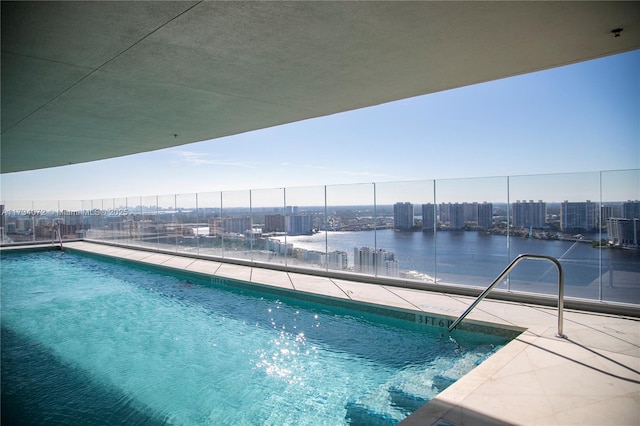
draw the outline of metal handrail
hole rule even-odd
[[[461,315],[449,326],[448,331],[452,331],[475,307],[479,302],[483,300],[492,289],[521,261],[525,259],[544,260],[552,262],[556,267],[558,271],[558,330],[555,337],[566,338],[568,337],[563,334],[563,310],[564,288],[564,276],[562,268],[558,260],[550,256],[534,254],[520,254],[512,261],[492,283],[488,288],[483,291],[466,311]]]
[[[54,226],[54,234],[52,244],[55,244],[55,238],[57,237],[59,242],[60,250],[63,251],[63,246],[60,228],[59,226],[60,225],[56,223]]]

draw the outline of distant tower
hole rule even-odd
[[[544,228],[546,225],[546,204],[542,201],[535,202],[532,200],[528,201],[522,201],[518,200],[512,207],[513,226],[517,228]]]
[[[395,253],[381,249],[375,250],[369,247],[354,247],[354,272],[375,275],[380,275],[396,277],[398,276],[398,261],[396,260]]]
[[[269,214],[265,215],[265,219],[264,223],[263,232],[267,233],[272,232],[285,232],[285,216],[281,214]]]
[[[401,231],[407,231],[412,229],[414,225],[413,219],[414,215],[413,205],[409,202],[399,202],[394,205],[394,228]]]
[[[591,231],[597,228],[597,211],[598,211],[596,203],[587,200],[586,202],[573,202],[565,201],[561,203],[560,220],[561,218],[561,230],[570,232],[581,231]]]
[[[432,231],[434,230],[436,214],[435,213],[435,209],[437,205],[429,203],[425,204],[422,204],[422,216],[423,230],[428,231]]]
[[[628,201],[623,203],[622,208],[623,217],[627,219],[640,219],[640,201]]]
[[[292,236],[297,235],[311,235],[313,232],[313,219],[311,215],[301,214],[293,214],[295,215],[286,216],[285,221],[286,228],[287,234]]]
[[[478,227],[482,229],[490,229],[493,225],[493,204],[485,202],[478,205]]]
[[[460,230],[464,229],[465,223],[465,205],[462,203],[455,203],[451,205],[450,214],[450,230]]]

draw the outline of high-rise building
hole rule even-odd
[[[607,233],[609,237],[609,243],[618,246],[634,248],[640,248],[640,218],[626,219],[628,218],[609,218],[607,221]]]
[[[623,203],[622,208],[622,213],[624,218],[629,219],[640,219],[640,201],[628,201]]]
[[[322,256],[323,264],[327,266],[328,269],[332,269],[343,270],[347,269],[348,263],[348,257],[346,252],[342,251],[333,251],[326,254],[326,256],[323,252]]]
[[[264,222],[263,233],[278,232],[285,232],[285,216],[282,214],[267,214],[264,218]]]
[[[375,250],[369,247],[354,248],[354,271],[358,273],[372,274],[373,275],[398,276],[398,263],[395,257],[395,253],[381,249]]]
[[[600,206],[600,215],[601,223],[602,223],[606,224],[607,220],[614,217],[618,217],[620,216],[615,213],[617,209],[613,206],[607,206],[604,205]]]
[[[561,203],[560,217],[561,225],[561,230],[564,232],[587,231],[594,231],[597,227],[597,205],[589,200],[585,202],[573,202],[565,201]]]
[[[465,228],[465,207],[464,203],[455,203],[450,206],[450,212],[449,229],[454,230],[461,230]]]
[[[464,219],[465,222],[473,222],[477,223],[478,219],[478,205],[476,202],[470,203],[465,203],[467,202],[463,203]]]
[[[477,223],[479,228],[484,229],[489,229],[493,227],[493,204],[491,203],[486,202],[477,205],[478,212],[477,217],[478,215]]]
[[[527,201],[522,201],[518,200],[515,204],[512,205],[512,221],[514,227],[519,228],[542,228],[546,227],[546,203],[542,201],[534,202],[533,200]]]
[[[219,218],[210,218],[208,219],[209,231],[209,235],[214,236],[218,236],[222,235],[222,220]]]
[[[438,221],[442,224],[449,222],[450,220],[451,203],[441,203],[438,207]]]
[[[292,243],[285,244],[284,242],[274,238],[267,238],[265,241],[265,248],[270,251],[274,252],[280,255],[285,255],[293,251],[294,247]]]
[[[437,205],[430,203],[422,204],[422,218],[423,230],[428,231],[433,231],[436,224],[435,219],[436,221],[436,209],[435,211]]]
[[[311,215],[301,214],[296,214],[294,215],[290,215],[285,217],[285,221],[286,229],[287,234],[292,236],[297,235],[311,235],[313,232],[313,219]]]
[[[407,231],[412,229],[414,225],[414,213],[413,204],[409,202],[399,202],[394,204],[394,229],[402,231]]]
[[[229,217],[223,219],[223,232],[227,234],[229,233],[238,234],[244,234],[246,232],[251,230],[251,217]]]

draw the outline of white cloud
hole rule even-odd
[[[232,160],[226,159],[210,158],[210,154],[206,153],[189,151],[180,151],[176,152],[179,161],[194,165],[210,165],[234,167],[255,168],[255,166],[249,162],[245,161]]]

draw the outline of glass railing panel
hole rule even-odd
[[[19,242],[19,238],[17,234],[17,221],[20,216],[26,216],[26,212],[31,210],[32,206],[30,200],[27,207],[19,201],[7,200],[2,200],[0,203],[0,242],[3,244],[10,244]]]
[[[105,225],[103,204],[102,200],[83,200],[82,203],[84,213],[84,221],[85,229],[84,238],[91,240],[100,240],[104,239]]]
[[[438,180],[435,185],[436,221],[436,278],[439,282],[487,287],[509,262],[509,251],[506,221],[507,197],[507,179],[502,177]]]
[[[83,238],[85,233],[84,222],[84,218],[85,214],[82,201],[78,200],[64,200],[58,202],[58,211],[57,220],[59,221],[60,235],[63,239],[72,239]]]
[[[114,241],[120,231],[120,226],[118,221],[122,220],[122,216],[116,215],[115,199],[111,198],[106,198],[101,200],[102,204],[104,225],[102,236],[103,241]]]
[[[33,236],[28,233],[28,229],[33,229],[31,223],[30,215],[33,215],[33,201],[7,200],[3,200],[0,204],[0,236],[2,244],[10,244],[24,242],[28,242],[33,240]]]
[[[247,234],[247,238],[251,238],[250,246],[252,250],[252,260],[260,262],[285,264],[285,256],[279,256],[277,252],[273,250],[274,244],[272,238],[284,235],[286,219],[285,200],[285,191],[282,187],[277,189],[264,189],[251,191],[251,218],[252,230],[250,234]]]
[[[618,171],[430,181],[395,182],[135,197],[74,201],[2,201],[1,243],[22,242],[52,242],[56,225],[64,238],[84,238],[152,248],[258,261],[291,266],[350,271],[365,274],[486,287],[514,257],[523,253],[548,255],[559,259],[565,272],[565,296],[626,303],[640,304],[640,230],[640,169]],[[523,261],[497,289],[555,295],[557,291],[557,275],[552,265],[538,261]],[[404,208],[414,212],[402,222],[399,216]]]
[[[213,256],[222,257],[222,235],[221,228],[222,224],[221,217],[221,213],[222,193],[217,192],[198,193],[198,215],[199,221],[207,225],[207,230],[203,229],[204,233],[200,233],[198,246],[199,254]]]
[[[105,219],[107,226],[107,232],[106,236],[107,240],[121,244],[129,244],[131,229],[129,225],[128,215],[129,215],[126,198],[107,198],[109,199],[104,199]]]
[[[47,200],[36,200],[32,202],[32,211],[23,219],[18,221],[23,223],[19,227],[23,232],[26,227],[27,235],[24,236],[35,242],[52,242],[56,227],[59,227],[61,238],[66,238],[66,232],[64,224],[65,221],[64,216],[66,212],[63,212],[59,201]]]
[[[94,200],[82,200],[83,217],[84,229],[84,234],[83,238],[90,239],[92,231],[91,230],[99,226],[97,217],[101,214],[100,210],[96,209],[94,211],[93,203],[94,205]]]
[[[324,186],[314,186],[310,187],[301,187],[285,188],[282,195],[285,202],[281,214],[275,213],[265,218],[264,241],[272,262],[291,266],[318,269],[341,269],[345,266],[340,262],[341,256],[326,256],[325,207],[325,191]]]
[[[125,219],[125,227],[127,235],[126,238],[128,244],[134,246],[142,246],[143,237],[142,222],[142,205],[140,196],[130,196],[126,198],[126,211],[122,214],[126,214]]]
[[[142,247],[158,249],[159,247],[159,238],[164,235],[164,228],[158,224],[157,218],[158,214],[158,197],[154,195],[150,196],[144,196],[140,197],[140,204],[138,221],[139,237],[139,245]]]
[[[198,199],[197,194],[176,194],[176,227],[178,235],[176,251],[194,254],[198,254],[199,236],[202,233],[208,232],[208,228],[207,224],[202,222],[198,215]]]
[[[106,241],[110,231],[107,217],[104,199],[93,199],[86,202],[90,207],[90,214],[88,220],[88,228],[84,238],[91,240]]]
[[[347,266],[346,270],[357,273],[375,275],[377,267],[376,260],[381,255],[377,255],[376,233],[372,225],[375,221],[374,184],[339,185],[326,186],[326,244],[327,250],[326,255],[334,257],[338,259],[347,257]],[[332,265],[338,262],[331,262]]]
[[[9,244],[32,241],[32,237],[25,232],[18,232],[18,220],[23,220],[28,217],[33,208],[33,201],[7,200],[3,200],[0,204],[0,241],[4,244]],[[22,221],[21,228],[25,231],[30,228],[24,226]]]
[[[158,195],[157,198],[156,228],[158,233],[157,243],[159,249],[167,251],[176,251],[178,243],[179,230],[176,224],[176,195],[170,194],[172,195]]]
[[[435,283],[436,265],[436,247],[434,189],[434,181],[413,181],[411,182],[376,183],[376,215],[373,225],[376,230],[376,244],[381,254],[387,258],[385,271],[379,271],[377,275],[389,275],[406,279]]]
[[[599,173],[560,174],[511,177],[509,181],[512,220],[510,246],[512,258],[522,253],[546,255],[557,258],[563,267],[565,278],[565,296],[593,299],[598,299],[600,276],[600,248],[592,246],[592,241],[598,241],[600,232],[597,212],[600,201],[600,180]],[[511,290],[531,292],[555,295],[557,291],[557,273],[554,267],[546,262],[526,260],[509,275],[509,285]]]
[[[57,201],[32,201],[11,200],[0,203],[1,215],[0,236],[3,244],[35,242],[37,241],[48,242],[52,242],[52,230],[55,220],[58,216],[58,206]]]
[[[640,304],[640,170],[626,170],[622,171],[601,172],[602,204],[600,210],[600,215],[602,227],[602,248],[601,252],[602,268],[602,299],[607,301]]]
[[[252,254],[253,239],[251,237],[252,233],[251,212],[251,191],[247,190],[245,191],[226,191],[222,193],[222,209],[221,232],[223,252],[223,256],[248,260],[251,260]]]

